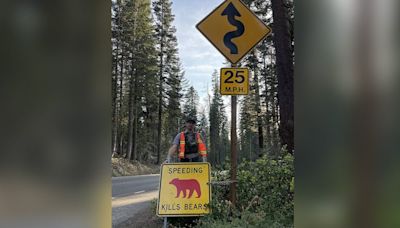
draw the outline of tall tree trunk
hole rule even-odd
[[[164,3],[163,1],[161,7],[162,17],[161,15],[162,21],[161,20],[162,27],[161,31],[160,46],[160,65],[159,86],[159,94],[158,113],[158,117],[157,136],[157,162],[155,163],[159,164],[160,163],[161,151],[161,142],[162,136],[161,138],[162,130],[162,111],[163,101],[162,97],[163,87],[163,61],[164,55],[163,51],[164,47],[164,21],[163,23],[164,17]]]
[[[135,104],[134,109],[133,132],[133,146],[132,150],[133,156],[132,160],[134,159],[139,160],[139,157],[137,153],[137,140],[138,128],[137,124],[138,120],[138,107],[140,107],[138,100],[138,96],[137,92],[139,91],[138,83],[139,79],[139,75],[135,74],[134,91],[135,91],[134,95],[134,99],[133,97]]]
[[[156,154],[157,152],[157,142],[156,142],[158,137],[157,134],[158,130],[157,129],[158,124],[156,120],[157,116],[152,116],[151,119],[152,124],[151,125],[151,129],[152,139],[155,139],[152,142],[151,149],[152,155]],[[156,112],[158,110],[155,110],[155,114]],[[158,113],[157,114],[158,116]]]
[[[135,108],[135,112],[134,127],[134,133],[133,140],[134,142],[133,151],[135,155],[135,159],[139,161],[141,157],[137,149],[138,147],[138,135],[139,131],[138,126],[138,110],[139,109]]]
[[[270,90],[271,83],[268,79],[269,74],[266,63],[266,54],[264,54],[263,57],[263,65],[264,63],[263,72],[263,77],[265,89],[265,95],[264,93],[265,98],[266,114],[265,113],[266,132],[267,144],[267,148],[271,148],[271,113],[270,108],[271,100],[270,102],[271,96],[271,88]]]
[[[275,154],[275,156],[278,156],[280,152],[279,145],[280,147],[279,140],[279,107],[278,102],[276,97],[274,97],[273,102],[273,117],[272,115],[273,125],[273,146]],[[275,90],[275,94],[276,96],[276,92]]]
[[[135,79],[134,74],[133,63],[132,65],[130,83],[129,102],[129,106],[128,125],[128,158],[129,160],[133,160],[134,159],[133,148],[134,143],[133,141],[134,123],[134,118],[135,118],[134,114],[135,104],[136,106],[134,99],[136,91],[135,92],[134,87]]]
[[[121,60],[121,67],[119,79],[119,92],[118,114],[118,118],[117,129],[118,127],[117,134],[117,140],[118,142],[118,137],[123,138],[122,126],[121,121],[123,118],[124,113],[122,112],[123,100],[123,89],[124,79],[123,75],[124,67],[124,62],[125,58],[123,54],[122,53]],[[116,148],[118,154],[122,155],[124,153],[122,144],[120,144],[119,148]]]
[[[118,127],[119,123],[118,114],[118,83],[117,83],[119,78],[118,75],[118,63],[119,65],[118,58],[118,44],[116,48],[117,52],[115,59],[114,58],[115,66],[114,77],[112,82],[113,90],[113,104],[112,108],[113,114],[113,120],[112,125],[113,123],[112,138],[112,154],[117,153],[118,135]]]
[[[258,60],[255,51],[253,51],[254,59],[254,63],[253,68],[254,76],[255,96],[255,108],[257,113],[257,117],[258,137],[258,142],[257,155],[261,157],[262,156],[263,144],[263,126],[261,114],[261,110],[259,85],[257,68],[258,68],[257,64]]]
[[[161,144],[162,124],[162,113],[163,99],[162,95],[163,95],[163,57],[162,51],[163,47],[163,42],[161,42],[161,58],[160,67],[159,86],[159,94],[158,113],[158,117],[157,136],[157,164],[161,163],[160,162],[161,150]]]
[[[136,103],[135,98],[137,92],[135,89],[136,77],[136,69],[134,68],[135,64],[134,60],[136,51],[136,36],[138,5],[135,0],[133,3],[134,18],[132,28],[132,37],[133,37],[131,45],[131,51],[130,58],[131,62],[130,81],[129,102],[128,131],[128,158],[129,160],[133,160],[135,155],[133,150],[134,144],[134,140],[133,136],[134,130],[134,118],[137,118],[134,114],[135,107]]]
[[[282,0],[271,0],[273,16],[273,29],[274,35],[273,39],[276,52],[276,61],[278,81],[278,96],[280,119],[279,132],[282,145],[287,145],[288,153],[293,153],[294,147],[294,122],[293,91],[293,57],[291,47],[291,41],[287,11]]]
[[[119,50],[120,36],[119,32],[120,20],[120,16],[121,10],[120,1],[117,1],[118,7],[118,18],[116,24],[117,30],[115,40],[116,38],[116,53],[114,61],[115,62],[115,66],[114,75],[115,77],[113,81],[113,121],[112,142],[112,154],[117,153],[118,153],[118,133],[119,129],[118,129],[120,122],[119,114],[120,110],[117,105],[118,101],[118,81],[119,77],[118,78],[119,54]],[[120,98],[119,102],[121,102]],[[122,72],[122,67],[121,70]]]
[[[119,143],[118,147],[119,146],[118,150],[121,152],[118,152],[122,155],[125,155],[122,157],[126,158],[126,154],[122,153],[124,152],[124,135],[122,131],[123,130],[121,130],[119,138]]]
[[[218,158],[218,165],[221,165],[222,163],[222,155],[221,157],[223,149],[225,146],[224,147],[223,142],[220,136],[219,143]]]

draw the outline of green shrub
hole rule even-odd
[[[265,156],[253,162],[249,161],[244,161],[238,166],[237,181],[238,179],[237,190],[237,204],[235,209],[232,208],[230,203],[227,199],[229,186],[213,186],[212,193],[212,203],[211,201],[212,214],[201,218],[197,227],[281,227],[293,227],[293,214],[294,206],[293,202],[294,190],[294,160],[292,155],[288,154],[283,157],[272,159]],[[229,176],[220,176],[218,171],[213,173],[213,180],[223,180],[229,179]]]
[[[158,199],[156,198],[152,199],[150,202],[151,206],[149,207],[151,207],[151,211],[155,214],[157,213],[157,205]]]

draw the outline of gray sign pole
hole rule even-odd
[[[232,204],[233,207],[235,207],[236,201],[236,183],[237,161],[237,134],[236,130],[237,108],[237,96],[232,94],[231,99],[231,175],[230,196],[230,200]],[[236,64],[231,64],[231,67],[236,67]]]
[[[167,217],[164,217],[163,228],[167,228],[168,226]]]

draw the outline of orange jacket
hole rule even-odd
[[[198,151],[201,157],[206,157],[207,155],[206,147],[201,138],[200,134],[197,131],[196,136],[198,148]],[[179,154],[179,158],[183,159],[184,158],[185,148],[185,137],[184,132],[181,132],[180,135],[180,143]]]

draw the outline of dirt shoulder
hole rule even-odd
[[[150,228],[158,228],[162,227],[163,223],[163,222],[162,218],[156,216],[152,208],[150,207],[146,207],[140,211],[132,218],[131,218],[115,227],[118,228],[145,228],[143,227]]]
[[[137,161],[130,161],[126,159],[115,157],[117,158],[112,158],[112,177],[125,176],[143,175],[150,174],[159,174],[160,172],[160,166],[158,165],[141,163]]]

